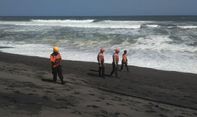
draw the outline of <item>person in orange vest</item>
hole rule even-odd
[[[124,53],[122,55],[122,62],[120,71],[122,71],[124,66],[125,65],[127,69],[127,71],[129,71],[128,66],[127,52],[127,50],[124,50]]]
[[[112,68],[111,77],[115,71],[115,76],[118,77],[118,69],[119,57],[119,53],[120,49],[118,48],[116,49],[115,50],[115,51],[112,57],[113,61],[112,64]]]
[[[104,50],[105,52],[104,48],[101,48],[99,53],[98,54],[97,58],[99,67],[99,77],[101,77],[105,78],[105,73],[104,60]]]
[[[62,84],[64,84],[62,70],[61,66],[61,62],[62,58],[60,53],[59,52],[59,48],[58,47],[54,47],[53,50],[53,52],[50,56],[51,67],[52,67],[53,81],[56,82],[57,80],[57,75],[58,75],[60,79]]]

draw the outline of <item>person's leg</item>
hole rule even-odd
[[[64,83],[63,78],[62,69],[60,65],[58,68],[57,66],[58,75],[60,79],[62,84]]]
[[[121,68],[120,71],[124,70],[123,69],[124,64],[122,60]]]
[[[105,77],[105,67],[106,66],[102,65],[102,77]]]
[[[115,76],[118,77],[118,65],[115,65]]]
[[[128,64],[126,61],[125,65],[127,69],[127,71],[129,71]]]
[[[101,77],[101,72],[102,68],[99,63],[99,77]]]
[[[57,68],[52,68],[53,80],[55,83],[57,80]]]
[[[112,63],[112,71],[110,75],[112,76],[115,70],[115,65],[116,64]]]

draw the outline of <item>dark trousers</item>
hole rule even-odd
[[[124,66],[124,64],[127,69],[128,72],[129,70],[127,63],[127,62],[122,61],[121,69],[120,70],[122,71]]]
[[[104,77],[105,75],[105,69],[104,65],[99,63],[99,75],[100,77]]]
[[[112,66],[112,68],[111,77],[115,71],[115,76],[118,77],[118,65],[116,65],[113,61]]]
[[[53,80],[55,83],[57,80],[57,74],[60,79],[63,84],[64,82],[63,81],[63,77],[62,70],[61,66],[57,66],[59,67],[52,68]]]

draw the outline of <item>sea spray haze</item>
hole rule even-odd
[[[128,54],[129,64],[132,65],[144,67],[153,68],[164,70],[186,72],[193,73],[197,73],[197,17],[51,17],[17,17],[13,18],[5,17],[0,17],[0,46],[14,47],[10,48],[0,49],[4,52],[27,55],[44,57],[48,58],[53,46],[56,45],[60,46],[62,55],[65,60],[91,61],[96,62],[96,57],[100,47],[104,47],[106,50],[106,62],[111,64],[111,58],[114,48],[118,47],[122,49],[121,54],[124,49],[128,49]]]

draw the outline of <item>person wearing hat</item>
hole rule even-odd
[[[127,69],[127,71],[129,71],[128,64],[127,54],[127,50],[124,50],[124,53],[122,55],[122,62],[120,71],[122,71],[124,66],[124,64]]]
[[[120,49],[118,48],[116,49],[115,50],[115,51],[112,57],[113,61],[112,64],[112,68],[111,77],[115,71],[115,76],[118,77],[118,69],[119,57],[119,53]]]
[[[54,47],[53,49],[53,53],[50,55],[51,69],[52,67],[53,81],[56,82],[57,80],[57,75],[58,75],[60,79],[62,84],[64,84],[62,71],[61,64],[62,58],[60,53],[59,52],[59,48],[58,47]]]
[[[104,50],[105,52],[104,48],[101,48],[99,53],[98,54],[97,59],[99,67],[99,77],[101,77],[105,78],[105,73],[104,60]]]

